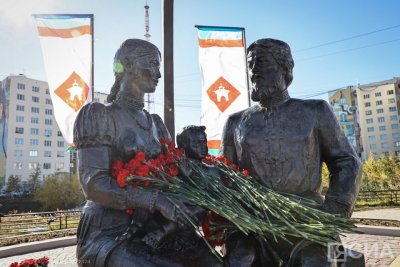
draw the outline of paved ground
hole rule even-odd
[[[353,217],[356,218],[361,218],[380,219],[395,220],[399,220],[400,222],[400,208],[388,208],[386,209],[374,209],[363,211],[358,211],[353,213]]]
[[[379,236],[371,235],[352,234],[342,238],[342,239],[345,246],[354,250],[361,252],[365,255],[367,267],[388,267],[393,260],[400,255],[400,237]],[[50,266],[71,267],[77,266],[75,255],[75,246],[61,248],[38,252],[17,256],[0,259],[0,266],[8,266],[11,262],[18,261],[28,258],[39,258],[47,255],[50,259]],[[353,217],[362,218],[393,219],[400,220],[400,208],[394,209],[386,209],[363,211],[354,213]]]

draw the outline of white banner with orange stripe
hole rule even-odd
[[[218,154],[220,146],[223,127],[229,115],[233,113],[249,107],[249,100],[247,76],[245,47],[244,28],[204,26],[196,26],[198,29],[199,53],[199,61],[202,78],[202,95],[200,123],[205,126],[208,140],[209,153],[214,155]]]
[[[55,15],[34,15],[37,23],[47,77],[54,110],[54,115],[60,129],[66,141],[72,146],[73,140],[73,128],[76,117],[81,107],[87,103],[92,101],[92,73],[93,51],[92,47],[93,39],[93,15]]]

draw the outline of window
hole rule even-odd
[[[59,162],[55,164],[55,167],[56,171],[60,171],[60,170],[64,169],[64,163]]]
[[[391,129],[399,129],[399,124],[392,124],[391,127]]]
[[[34,124],[39,124],[39,118],[32,117],[31,119],[31,123]]]
[[[365,110],[365,115],[371,115],[372,113],[372,111],[371,110],[367,110],[366,112]]]
[[[394,92],[393,90],[388,90],[387,93],[387,95],[391,95],[395,93]]]
[[[34,113],[39,113],[39,108],[37,107],[31,107],[31,112]]]
[[[52,136],[52,130],[48,129],[47,129],[46,128],[44,133],[46,137],[48,137]]]
[[[39,143],[38,139],[30,139],[30,145],[34,146],[39,145]]]
[[[377,102],[376,100],[376,105],[382,105],[383,104],[382,100],[378,100]]]
[[[382,109],[377,109],[377,113],[380,114],[384,112],[384,110]]]
[[[20,162],[16,162],[14,163],[13,164],[13,168],[16,169],[22,169],[22,163]]]
[[[17,89],[24,90],[25,90],[25,84],[19,83],[17,85]]]
[[[379,126],[379,130],[381,131],[385,131],[386,130],[386,126]]]
[[[389,107],[389,111],[392,112],[397,111],[397,108],[395,107]]]
[[[44,146],[51,146],[51,141],[49,140],[45,140],[44,142]]]
[[[396,141],[395,143],[394,141],[394,147],[400,147],[400,141]]]
[[[381,148],[388,148],[388,146],[389,148],[388,143],[382,143],[381,146]]]
[[[387,157],[390,155],[389,152],[386,151],[381,154]]]
[[[17,94],[17,99],[20,100],[24,101],[25,99],[25,95],[19,94]]]
[[[389,98],[388,101],[388,103],[395,103],[395,101],[396,103],[395,98]]]
[[[50,119],[45,119],[45,125],[52,125],[52,120]]]
[[[28,163],[28,168],[30,169],[34,169],[38,168],[39,164],[40,163],[35,163],[37,162],[33,163]]]
[[[14,157],[22,157],[23,155],[23,151],[21,150],[14,150]]]
[[[385,120],[385,118],[383,117],[378,117],[378,122],[384,122]]]
[[[391,115],[390,118],[391,122],[392,121],[398,120],[398,116],[396,115]]]
[[[380,136],[380,140],[384,140],[388,139],[388,135],[387,134],[383,134],[381,135]]]
[[[35,86],[32,86],[32,92],[39,92],[39,87]]]
[[[32,157],[37,157],[38,155],[38,151],[36,150],[30,150],[29,152],[29,156]]]
[[[365,99],[369,99],[370,97],[370,95],[368,94],[366,94],[362,97]]]
[[[46,89],[45,92],[48,96],[49,94],[49,89]]]
[[[64,153],[65,155],[64,151],[57,151],[57,157],[64,157]]]
[[[57,146],[60,147],[64,147],[64,141],[57,141]]]
[[[376,149],[376,144],[370,144],[370,149]]]
[[[24,106],[22,105],[16,105],[16,110],[19,111],[24,111]]]
[[[33,96],[32,97],[32,102],[39,103],[39,97]]]
[[[364,107],[370,107],[371,105],[371,103],[370,102],[366,102],[364,105],[366,106]]]
[[[44,157],[51,157],[51,151],[44,151]]]
[[[375,140],[375,136],[373,135],[369,136],[368,137],[369,142],[370,141],[374,141]]]
[[[60,131],[58,131],[57,134],[57,136],[62,136],[62,132]]]
[[[377,97],[381,96],[381,92],[375,92],[375,97]]]
[[[374,132],[374,127],[368,127],[367,130],[367,132]]]
[[[16,127],[15,133],[19,134],[23,134],[24,132],[24,128],[20,127]]]
[[[38,135],[39,133],[39,129],[37,128],[31,128],[30,131],[31,135]]]
[[[24,122],[24,116],[16,116],[16,122]]]
[[[366,118],[366,123],[369,124],[373,123],[373,119],[371,118],[367,119]]]
[[[52,102],[51,99],[46,98],[45,101],[46,104],[50,104],[51,106]]]
[[[53,115],[52,109],[45,109],[45,114],[48,115]]]
[[[43,163],[43,169],[51,169],[51,163]]]
[[[395,139],[400,138],[400,133],[393,133],[392,135],[393,139]]]
[[[24,143],[24,139],[22,138],[15,138],[15,144],[18,145],[23,145]]]

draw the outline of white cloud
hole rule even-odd
[[[15,30],[23,30],[28,25],[32,24],[33,20],[32,14],[50,13],[54,13],[57,5],[57,1],[53,0],[0,0],[0,24],[3,28],[5,26],[10,27]]]

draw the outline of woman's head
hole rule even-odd
[[[114,68],[115,82],[107,99],[111,103],[116,97],[122,86],[127,90],[140,90],[141,93],[151,93],[155,91],[155,88],[161,75],[159,70],[160,64],[160,53],[157,47],[151,43],[140,39],[128,39],[123,43],[116,53],[114,59]]]

